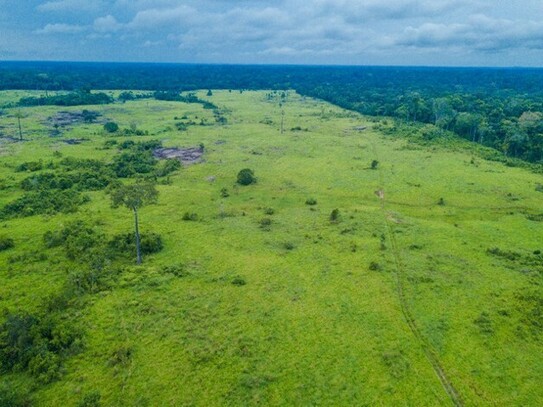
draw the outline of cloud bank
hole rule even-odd
[[[375,64],[430,65],[519,65],[542,66],[543,60],[543,9],[538,0],[526,0],[517,6],[489,0],[289,0],[94,0],[77,0],[31,1],[0,0],[0,58],[4,55],[19,59],[44,59],[241,63]]]

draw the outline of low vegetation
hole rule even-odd
[[[42,105],[24,107],[25,140],[19,142],[16,106],[6,107],[0,141],[0,281],[0,406],[303,405],[453,405],[451,387],[465,405],[540,405],[543,399],[541,350],[543,326],[541,180],[534,166],[509,166],[509,157],[456,137],[443,128],[363,116],[290,91],[230,91],[204,87],[204,91],[156,93],[124,90],[108,92],[115,104],[94,105],[95,120],[54,127],[60,108]],[[26,97],[40,98],[41,92],[5,92],[0,97],[10,101]],[[198,152],[198,159],[184,160],[166,152]],[[112,134],[103,128],[109,121],[119,126]],[[181,133],[176,123],[189,124]]]

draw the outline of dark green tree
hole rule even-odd
[[[141,240],[139,230],[138,209],[148,204],[156,203],[158,196],[158,192],[154,184],[150,183],[135,183],[137,184],[125,185],[120,186],[111,193],[112,205],[114,207],[124,206],[132,210],[134,214],[136,250],[137,256],[137,264],[142,264],[141,245]]]
[[[241,170],[240,170],[237,176],[237,183],[241,185],[249,185],[255,183],[256,183],[256,178],[255,178],[253,170],[246,168]]]
[[[104,128],[107,132],[112,133],[117,132],[119,129],[119,127],[117,123],[113,122],[106,122],[108,123],[104,124]]]

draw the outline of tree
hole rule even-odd
[[[246,168],[241,170],[240,170],[237,176],[237,183],[241,185],[249,185],[255,183],[256,183],[256,178],[255,178],[253,170]]]
[[[113,122],[106,122],[108,123],[104,124],[104,130],[105,130],[110,133],[114,133],[118,131],[119,127],[117,123]]]
[[[454,119],[457,113],[452,107],[448,99],[446,98],[435,98],[432,103],[432,110],[434,117],[434,125],[447,130]]]
[[[157,202],[158,192],[153,183],[138,183],[130,185],[123,185],[113,191],[111,195],[112,203],[112,207],[118,207],[122,205],[132,210],[134,214],[135,228],[135,235],[137,259],[137,264],[142,264],[141,245],[141,241],[139,231],[138,210],[145,205]]]
[[[25,118],[25,116],[19,108],[15,113],[14,116],[17,118],[18,124],[19,138],[21,142],[23,139],[22,129],[21,124],[21,119],[24,118]]]

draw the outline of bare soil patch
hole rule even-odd
[[[82,123],[90,123],[97,122],[97,119],[102,115],[98,112],[85,110],[86,111],[76,112],[60,111],[53,116],[46,118],[48,122],[55,127],[66,127],[71,126]]]
[[[202,157],[204,152],[202,148],[198,147],[190,147],[188,148],[161,148],[154,150],[154,157],[161,159],[177,159],[182,162],[184,166],[193,164],[198,163],[203,161]]]

